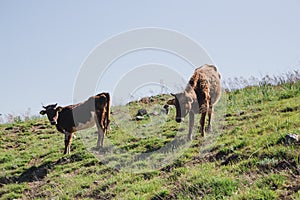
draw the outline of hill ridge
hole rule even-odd
[[[106,164],[88,149],[93,145],[93,130],[76,134],[77,138],[73,141],[71,155],[63,157],[63,135],[58,133],[44,118],[9,124],[0,124],[0,144],[1,148],[0,157],[0,199],[199,199],[300,199],[300,193],[300,154],[299,141],[288,139],[288,135],[300,135],[300,81],[291,84],[253,86],[224,93],[225,104],[217,105],[214,125],[217,127],[214,132],[208,135],[208,139],[201,138],[195,127],[195,138],[188,148],[183,148],[175,159],[156,169],[137,173],[127,171],[117,167],[118,163]],[[176,139],[179,140],[187,134],[186,124],[180,125],[174,121],[175,110],[170,108],[170,114],[149,115],[140,121],[132,120],[139,108],[146,108],[150,113],[161,109],[170,95],[159,95],[151,102],[135,101],[125,106],[113,107],[111,131],[105,138],[104,144],[110,142],[119,149],[118,154],[113,154],[106,157],[106,161],[129,161],[131,155],[155,152]],[[133,167],[146,167],[147,162],[135,162]],[[153,160],[164,159],[156,155]],[[174,150],[180,149],[174,145]],[[214,140],[209,140],[210,135]]]

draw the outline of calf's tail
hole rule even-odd
[[[106,114],[105,118],[106,116],[105,129],[107,130],[109,128],[110,120],[110,102],[111,104],[110,100],[110,96],[109,93],[104,93],[107,99],[106,110]]]

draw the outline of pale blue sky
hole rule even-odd
[[[124,1],[84,1],[62,1],[58,0],[48,1],[34,1],[0,0],[0,88],[1,92],[0,113],[4,114],[9,113],[17,114],[22,113],[31,107],[31,114],[37,114],[41,107],[41,103],[46,104],[56,102],[63,106],[72,103],[73,87],[81,65],[92,50],[99,44],[116,34],[136,28],[149,27],[159,27],[177,31],[190,37],[204,47],[225,78],[240,76],[248,77],[252,75],[258,77],[267,74],[277,74],[295,69],[300,69],[300,11],[300,1],[257,0],[251,1],[204,1],[198,0],[190,1],[158,0],[144,1],[140,0]],[[187,80],[191,75],[185,75]],[[147,62],[151,61],[148,56]]]

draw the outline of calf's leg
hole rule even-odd
[[[194,114],[195,113],[191,112],[189,114],[189,127],[188,140],[190,140],[191,142],[192,138],[192,133],[194,125]]]
[[[212,121],[213,108],[211,105],[208,110],[208,123],[207,132],[211,132],[212,130],[211,119]]]
[[[200,132],[202,137],[205,137],[205,132],[204,128],[205,122],[206,112],[205,112],[201,114],[200,125]]]
[[[65,132],[65,145],[64,154],[70,154],[70,148],[72,140],[73,133]]]
[[[102,147],[103,147],[104,137],[104,125],[102,121],[103,117],[101,112],[97,112],[96,115],[95,119],[98,131],[98,137],[97,144],[96,148],[98,149]]]
[[[104,137],[104,133],[103,129],[98,127],[98,137],[97,144],[96,148],[100,148],[103,147]]]

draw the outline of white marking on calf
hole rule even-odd
[[[95,112],[93,111],[91,111],[91,117],[87,122],[83,123],[79,123],[77,127],[76,126],[76,130],[81,130],[89,128],[92,128],[95,124],[95,118],[96,120],[95,116]]]

